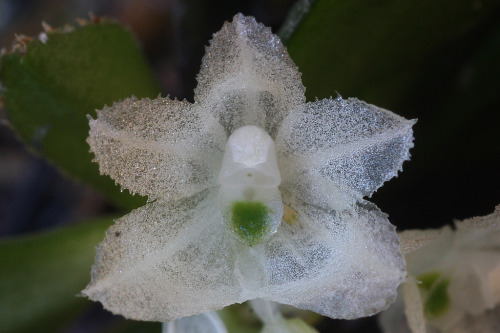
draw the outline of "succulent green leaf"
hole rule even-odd
[[[444,44],[465,36],[498,9],[498,2],[493,0],[482,1],[477,7],[469,1],[462,0],[437,2],[429,0],[414,2],[404,2],[392,0],[374,1],[345,1],[315,0],[287,43],[289,53],[302,72],[303,83],[307,88],[308,99],[329,97],[334,89],[344,96],[354,96],[389,109],[398,109],[398,104],[405,101],[415,93],[416,80],[430,80],[421,77],[422,71],[437,55],[449,58],[450,54],[438,54]],[[452,54],[457,49],[449,49]]]
[[[95,245],[103,239],[105,230],[112,224],[112,219],[100,219],[77,224],[46,233],[4,240],[0,241],[0,293],[0,331],[13,333],[34,331],[41,332],[52,332],[70,322],[90,303],[86,300],[77,296],[90,278],[89,269],[95,257]]]
[[[0,77],[4,102],[10,124],[24,142],[34,151],[41,154],[68,174],[97,188],[123,206],[136,207],[144,203],[144,198],[132,197],[127,193],[122,193],[110,178],[100,176],[97,164],[91,162],[93,157],[86,142],[89,130],[87,113],[95,117],[95,110],[135,94],[137,98],[158,96],[159,89],[146,62],[130,32],[118,23],[105,22],[103,23],[90,23],[69,32],[49,32],[43,43],[41,39],[33,39],[27,43],[23,52],[14,51],[1,57]]]

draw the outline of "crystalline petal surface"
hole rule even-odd
[[[201,69],[197,78],[198,85],[195,91],[195,101],[202,104],[219,119],[228,136],[237,128],[247,125],[255,125],[261,127],[274,139],[277,130],[282,120],[295,106],[305,103],[305,89],[301,83],[300,74],[278,37],[272,34],[270,29],[261,24],[256,23],[255,19],[238,14],[234,18],[232,22],[225,23],[222,29],[214,35],[203,59]]]
[[[412,146],[413,137],[411,127],[414,123],[385,110],[352,98],[345,100],[340,98],[326,99],[309,103],[305,107],[296,109],[285,119],[275,142],[278,150],[278,161],[283,180],[282,186],[288,190],[301,195],[301,199],[309,203],[319,204],[326,208],[339,208],[371,194],[386,181],[395,176],[405,160],[409,160],[409,150]]]
[[[217,205],[217,193],[205,191],[190,198],[175,202],[155,202],[135,210],[119,220],[107,231],[105,240],[99,246],[96,261],[93,267],[92,280],[83,293],[93,300],[99,300],[109,310],[132,319],[164,322],[173,319],[218,309],[231,304],[245,301],[241,294],[241,287],[233,273],[234,258],[233,243],[237,241],[229,235],[221,223]]]
[[[99,111],[97,119],[90,119],[90,130],[88,142],[96,157],[101,173],[108,174],[126,189],[142,195],[148,195],[150,199],[188,196],[215,185],[215,178],[220,167],[226,138],[220,125],[212,116],[188,102],[159,98],[154,100],[129,98],[122,102],[116,103]]]
[[[387,307],[394,299],[396,295],[395,287],[406,277],[403,260],[398,251],[399,243],[393,227],[387,220],[386,215],[382,213],[373,205],[366,202],[355,206],[354,210],[329,211],[297,201],[288,204],[296,209],[297,219],[293,224],[283,223],[274,237],[267,242],[239,252],[236,266],[245,287],[259,297],[311,310],[333,318],[354,318],[373,314]]]
[[[395,296],[395,286],[405,278],[404,263],[397,251],[399,245],[393,227],[376,207],[367,203],[356,206],[356,210],[338,212],[325,210],[296,202],[297,219],[294,224],[283,223],[276,234],[268,241],[249,247],[234,239],[221,224],[215,202],[218,193],[204,193],[176,203],[155,202],[139,209],[120,219],[108,231],[104,242],[100,245],[90,285],[82,292],[92,299],[101,301],[107,309],[133,319],[163,321],[213,310],[232,304],[255,298],[264,298],[310,310],[335,318],[353,318],[374,314],[387,306]]]

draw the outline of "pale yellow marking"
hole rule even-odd
[[[283,221],[284,221],[290,224],[295,224],[296,222],[296,213],[292,208],[287,205],[283,204],[284,208]]]

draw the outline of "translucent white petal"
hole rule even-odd
[[[374,314],[386,308],[395,298],[397,285],[405,278],[404,262],[399,250],[399,243],[393,227],[376,207],[368,203],[359,204],[353,210],[337,211],[327,211],[305,203],[296,202],[288,204],[296,211],[296,221],[292,224],[283,222],[276,234],[269,241],[255,246],[238,249],[236,271],[241,284],[249,298],[260,297],[314,311],[333,318],[355,318]]]
[[[223,322],[215,312],[208,312],[187,317],[180,318],[169,322],[163,323],[162,333],[227,333],[227,330]]]
[[[496,333],[500,332],[500,305],[493,309],[486,311],[481,314],[477,316],[473,316],[469,315],[465,316],[462,320],[452,327],[440,332],[445,333]]]
[[[449,259],[449,250],[453,247],[454,241],[454,235],[453,230],[448,226],[441,228],[435,232],[440,234],[420,248],[405,255],[405,260],[406,258],[408,272],[413,276],[417,277],[432,271],[437,271],[441,273],[448,272],[448,268],[454,264]],[[399,234],[403,236],[409,231],[405,231]],[[425,235],[428,233],[424,233],[421,235]],[[444,262],[446,266],[442,266]]]
[[[217,193],[203,192],[191,198],[176,202],[155,202],[135,210],[119,220],[107,231],[105,240],[99,246],[96,261],[93,267],[92,280],[83,293],[93,300],[102,302],[106,309],[132,319],[162,322],[218,309],[231,304],[248,300],[241,296],[241,288],[233,273],[234,259],[233,243],[238,242],[225,231],[217,209]]]
[[[224,227],[216,204],[217,193],[202,193],[189,199],[177,202],[156,202],[138,209],[121,219],[108,230],[105,240],[99,247],[91,282],[83,292],[93,300],[98,300],[109,310],[132,319],[158,321],[164,321],[217,309],[254,298],[264,298],[310,310],[335,318],[354,318],[373,314],[385,308],[394,298],[397,285],[405,278],[404,263],[398,251],[399,245],[393,227],[376,207],[367,203],[358,206],[352,211],[327,211],[305,204],[295,204],[297,218],[294,224],[284,223],[270,240],[250,247],[234,239]]]
[[[258,298],[256,299],[250,300],[250,304],[255,313],[260,320],[264,323],[271,323],[283,318],[279,309],[279,303]]]
[[[424,274],[436,274],[441,278],[448,280],[449,284],[445,290],[450,302],[442,314],[432,316],[427,318],[428,322],[441,331],[450,331],[466,316],[473,317],[492,309],[500,303],[500,292],[497,291],[500,286],[500,244],[500,212],[498,208],[493,214],[455,223],[457,228],[454,232],[448,225],[440,229],[413,233],[418,235],[420,233],[423,239],[430,235],[432,239],[423,246],[411,252],[406,255],[407,267],[409,273],[418,278]],[[407,232],[401,234],[403,240]],[[423,298],[425,304],[426,296],[425,292]]]
[[[416,283],[413,278],[412,280],[406,282],[402,284],[402,288],[404,303],[404,311],[408,325],[413,333],[426,333],[426,322],[424,317],[423,306],[421,297],[420,292]]]
[[[500,205],[497,205],[493,213],[485,216],[480,216],[464,220],[465,221],[455,221],[455,226],[459,234],[463,235],[467,235],[472,233],[481,232],[485,232],[491,235],[492,231],[494,236],[498,237],[498,232],[500,229]],[[499,239],[497,238],[491,240],[491,241],[495,242],[491,244],[500,244]],[[481,246],[485,246],[484,242]]]
[[[405,309],[402,292],[402,287],[398,288],[398,294],[395,302],[390,305],[390,307],[378,315],[378,323],[383,333],[415,333],[409,328],[407,318],[405,314]]]
[[[130,98],[99,111],[97,119],[90,119],[90,130],[88,142],[96,157],[101,173],[109,175],[125,188],[142,195],[148,195],[150,199],[188,196],[214,185],[221,163],[226,136],[220,124],[209,114],[185,101],[172,100],[160,97],[154,100]]]
[[[400,236],[401,250],[404,256],[405,255],[417,250],[436,238],[442,233],[442,229],[432,229],[420,230],[414,229],[416,230],[406,230],[397,234]]]
[[[283,181],[282,186],[295,193],[297,189],[306,189],[301,194],[303,200],[310,203],[316,203],[319,197],[335,206],[335,201],[344,200],[339,194],[349,195],[358,199],[364,196],[369,196],[386,181],[397,175],[404,161],[410,159],[409,150],[413,145],[412,126],[416,121],[407,120],[388,111],[352,98],[345,100],[339,97],[335,99],[326,99],[309,103],[305,107],[296,109],[285,118],[275,142],[277,148],[278,160]],[[327,179],[332,183],[334,190],[329,186],[322,188],[307,185],[320,183]]]
[[[454,275],[457,282],[450,286],[450,293],[457,295],[456,300],[459,304],[461,309],[464,309],[468,314],[476,315],[489,309],[493,309],[496,305],[500,304],[500,204],[492,214],[485,216],[468,219],[464,221],[455,221],[455,227],[456,227],[454,248],[449,250],[458,252],[454,257],[455,260]],[[462,288],[467,285],[467,293]]]
[[[215,34],[206,51],[198,78],[198,85],[195,91],[195,101],[215,114],[229,135],[237,128],[247,125],[255,125],[263,128],[274,138],[277,130],[282,120],[291,109],[298,105],[305,103],[305,89],[301,82],[300,74],[278,37],[271,33],[270,29],[261,24],[257,23],[253,17],[247,17],[239,14],[234,17],[232,22],[226,22],[221,30]]]

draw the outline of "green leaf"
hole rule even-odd
[[[104,237],[104,233],[113,221],[110,218],[88,221],[45,233],[0,241],[0,296],[0,332],[50,332],[67,324],[86,307],[91,303],[87,300],[77,296],[90,280],[90,268],[95,258],[95,247]]]
[[[308,13],[301,22],[287,44],[290,55],[303,74],[303,82],[307,89],[308,99],[329,97],[335,90],[344,96],[356,96],[371,103],[391,109],[397,109],[398,104],[406,102],[410,97],[415,98],[415,82],[421,79],[422,70],[441,48],[469,33],[500,7],[498,1],[489,0],[478,3],[464,0],[448,1],[438,1],[356,0],[352,1],[316,0]],[[450,54],[439,54],[444,57]]]
[[[68,174],[92,185],[106,194],[116,202],[127,207],[136,207],[145,203],[145,198],[133,197],[127,193],[122,193],[109,177],[100,176],[97,164],[91,162],[93,157],[86,142],[89,129],[87,113],[95,117],[95,110],[132,95],[139,97],[156,97],[160,91],[146,62],[130,32],[118,23],[105,22],[100,24],[89,23],[70,32],[52,32],[47,34],[48,38],[45,44],[36,38],[27,43],[25,52],[13,52],[2,57],[0,67],[0,77],[3,87],[2,94],[10,123],[25,143],[33,150],[41,154]]]

